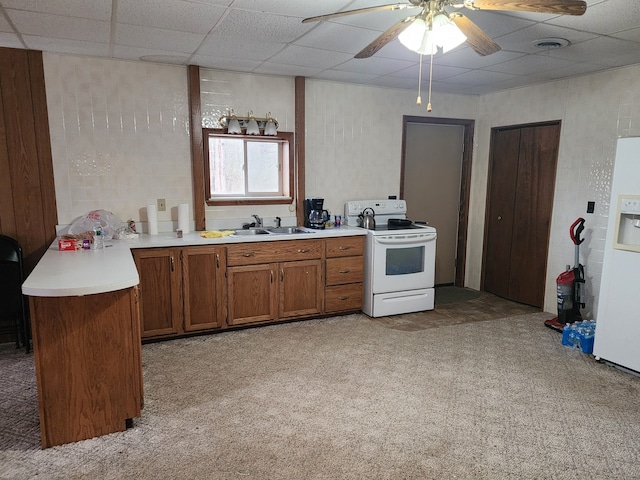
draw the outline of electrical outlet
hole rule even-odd
[[[166,202],[164,198],[160,198],[158,199],[157,200],[157,210],[160,211],[166,211]]]
[[[588,201],[587,208],[587,213],[594,213],[595,206],[595,202],[593,201]]]

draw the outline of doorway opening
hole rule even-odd
[[[469,204],[474,127],[475,120],[409,116],[403,116],[400,198],[407,200],[409,218],[416,220],[425,220],[438,229],[438,225],[430,222],[430,216],[448,224],[448,235],[438,233],[436,253],[436,284],[452,284],[460,287],[464,287]],[[449,191],[455,197],[445,212],[437,192],[444,176],[448,177],[448,181],[458,193]],[[452,164],[441,170],[445,165],[440,160],[445,151],[449,154]],[[425,139],[429,148],[423,148]],[[430,198],[429,191],[436,196]],[[439,250],[442,254],[439,262]],[[440,277],[445,280],[438,282]],[[457,177],[459,181],[453,181]]]

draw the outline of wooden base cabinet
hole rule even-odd
[[[46,448],[125,430],[128,420],[140,416],[143,400],[141,348],[138,312],[138,288],[132,288],[91,295],[67,297],[30,297],[30,303],[40,420],[42,447]]]
[[[325,313],[334,313],[359,310],[363,306],[364,254],[364,237],[359,236],[355,237],[339,237],[326,239],[325,279]]]
[[[228,246],[227,270],[228,276],[228,302],[229,308],[228,325],[238,325],[322,314],[323,298],[323,278],[322,257],[324,244],[322,240],[292,240],[287,241],[256,243],[246,243]]]
[[[141,330],[143,339],[169,337],[189,332],[219,328],[224,325],[226,314],[226,283],[225,279],[226,261],[225,247],[215,246],[194,246],[182,248],[162,248],[134,249],[133,254],[140,277],[141,295]]]

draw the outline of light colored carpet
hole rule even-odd
[[[40,451],[37,436],[0,449],[0,478],[5,479],[435,479],[640,479],[640,378],[596,362],[593,357],[561,345],[559,333],[542,326],[549,314],[535,313],[508,318],[412,331],[397,330],[358,314],[143,345],[145,410],[129,431]],[[9,365],[30,363],[24,353],[0,350],[0,365],[4,376]],[[38,415],[32,398],[27,403],[31,416]],[[0,414],[10,416],[3,396]]]

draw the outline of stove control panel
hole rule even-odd
[[[406,215],[407,209],[405,200],[361,200],[357,201],[350,201],[345,204],[345,216],[359,215],[367,208],[372,208],[376,216],[381,215]]]

